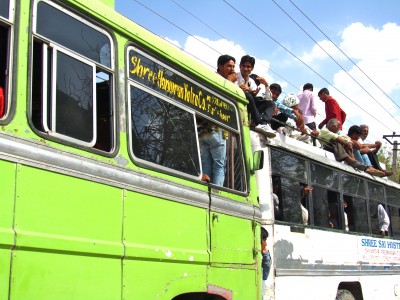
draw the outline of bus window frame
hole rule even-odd
[[[65,135],[54,132],[45,126],[47,122],[46,117],[52,118],[53,114],[47,115],[43,115],[44,109],[42,109],[42,116],[41,121],[42,129],[38,128],[33,122],[32,109],[32,83],[31,88],[29,106],[29,121],[32,127],[37,134],[47,139],[84,149],[92,152],[101,153],[102,155],[112,157],[118,148],[118,135],[116,134],[118,127],[118,122],[116,121],[117,101],[115,94],[116,81],[115,62],[115,56],[114,52],[115,46],[115,40],[110,33],[97,22],[89,16],[82,16],[80,13],[64,7],[59,4],[49,0],[35,0],[33,4],[32,29],[31,44],[38,43],[43,47],[47,47],[53,54],[59,52],[91,66],[93,70],[93,96],[92,94],[94,116],[93,120],[92,141],[88,142]],[[40,2],[43,2],[74,20],[81,23],[95,31],[105,36],[110,47],[110,66],[103,64],[100,60],[96,61],[85,55],[42,35],[37,32],[38,16],[37,9]],[[110,147],[106,150],[97,147],[96,142],[99,133],[97,130],[97,123],[100,117],[96,113],[97,102],[99,101],[96,90],[97,88],[97,74],[105,72],[109,77],[108,80],[110,85],[109,92],[109,130],[108,131]],[[43,96],[40,102],[45,106],[48,100],[45,100],[47,92],[47,78],[51,75],[50,82],[56,83],[54,79],[56,75],[54,68],[56,61],[55,57],[51,57],[51,61],[43,62],[42,68],[46,68],[49,64],[52,73],[42,70],[43,82],[41,88]],[[33,66],[30,66],[30,73],[33,74]],[[42,60],[44,55],[42,50]]]
[[[47,52],[50,47],[52,54],[51,73],[52,75],[50,80],[51,84],[50,100],[51,104],[51,112],[48,108],[47,101],[43,101],[42,114],[42,122],[45,132],[51,136],[65,140],[72,143],[86,147],[92,147],[96,144],[97,129],[96,106],[97,108],[96,78],[96,65],[89,60],[68,51],[63,48],[53,44],[48,45],[43,43],[43,69],[46,70],[48,61]],[[92,114],[93,118],[92,123],[93,128],[92,131],[92,141],[86,142],[58,132],[56,127],[57,113],[56,115],[57,101],[57,96],[56,98],[57,90],[56,86],[57,84],[57,71],[59,63],[57,59],[59,52],[91,67],[92,71],[92,77],[93,81],[92,86],[92,97],[93,101]],[[48,100],[47,90],[48,76],[48,72],[43,72],[43,98]],[[50,125],[47,120],[48,116],[50,117]]]
[[[138,165],[181,177],[193,180],[201,180],[202,170],[200,150],[199,140],[197,135],[196,141],[198,149],[197,150],[200,161],[200,176],[195,176],[166,167],[138,158],[134,155],[132,147],[131,120],[131,102],[130,87],[134,86],[182,109],[202,118],[209,120],[215,124],[235,135],[237,141],[240,146],[241,160],[241,170],[243,174],[244,189],[242,190],[220,186],[213,186],[213,187],[242,195],[248,194],[248,173],[245,162],[243,143],[241,133],[241,124],[237,104],[223,96],[223,94],[205,86],[199,81],[193,79],[183,73],[175,66],[166,59],[162,59],[154,53],[140,49],[132,42],[126,46],[125,52],[126,68],[126,90],[128,104],[127,107],[127,130],[129,146],[129,154],[133,162]],[[131,49],[132,50],[149,59],[155,63],[181,77],[185,80],[192,83],[206,91],[212,95],[216,95],[224,101],[228,102],[234,109],[236,121],[237,129],[228,126],[190,107],[179,102],[171,97],[151,88],[140,82],[133,79],[129,76],[130,70],[129,62]]]
[[[3,90],[4,104],[4,110],[3,114],[0,118],[0,123],[5,124],[9,118],[10,119],[14,109],[14,107],[11,103],[12,88],[11,83],[12,81],[11,76],[13,68],[13,63],[14,59],[12,54],[14,50],[14,37],[15,15],[15,0],[2,0],[4,1],[8,1],[9,6],[8,17],[0,16],[0,26],[4,27],[7,32],[7,42],[6,40],[7,48],[6,48],[7,52],[5,56],[5,61],[6,65],[4,82]]]
[[[200,172],[198,176],[191,175],[187,173],[181,172],[172,168],[166,167],[149,161],[138,157],[134,153],[132,147],[133,140],[131,130],[132,123],[131,116],[131,86],[139,89],[142,91],[152,95],[159,99],[175,106],[191,114],[193,118],[193,124],[197,125],[196,124],[195,116],[195,112],[191,111],[182,105],[173,101],[167,97],[152,90],[144,87],[144,86],[136,82],[132,82],[128,81],[128,89],[127,93],[128,97],[128,103],[127,108],[129,115],[127,119],[128,133],[129,153],[133,161],[139,165],[145,166],[149,166],[155,169],[159,169],[160,171],[168,173],[172,173],[178,176],[185,176],[195,180],[199,180],[201,178],[202,170],[200,150],[198,139],[196,139],[197,147],[197,151],[199,167]]]

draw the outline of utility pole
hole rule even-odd
[[[392,159],[392,172],[393,170],[392,180],[396,182],[397,168],[397,151],[399,150],[398,147],[398,141],[396,140],[392,141],[388,139],[390,138],[392,139],[400,137],[400,135],[396,135],[396,134],[394,131],[392,135],[384,135],[383,138],[390,143],[393,147],[392,152],[393,150]]]

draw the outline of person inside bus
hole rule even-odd
[[[280,220],[282,219],[280,211],[280,203],[279,199],[280,189],[280,178],[276,176],[273,176],[272,180],[273,184],[273,194],[274,212],[275,220]]]
[[[377,207],[377,211],[379,227],[379,233],[381,236],[382,237],[388,236],[388,231],[390,223],[390,221],[389,217],[384,208],[382,204],[379,204]]]
[[[354,157],[352,153],[353,145],[350,139],[339,135],[339,131],[341,127],[341,124],[339,120],[333,118],[327,122],[326,127],[322,128],[320,132],[316,130],[312,131],[312,135],[316,136],[320,140],[323,145],[323,148],[328,151],[333,152],[336,160],[340,162],[345,162],[349,165],[356,169],[361,170],[371,175],[380,177],[384,177],[385,173],[372,167],[373,166],[367,166],[357,161]]]
[[[302,214],[302,219],[303,225],[308,225],[309,215],[309,213],[306,207],[307,206],[306,204],[308,197],[313,189],[312,187],[308,186],[302,186],[302,190],[300,198],[300,206]]]
[[[240,70],[237,74],[238,78],[237,81],[237,85],[243,90],[248,101],[247,107],[251,117],[251,121],[255,126],[254,130],[259,133],[260,133],[269,138],[272,138],[276,136],[275,132],[271,128],[269,124],[269,120],[264,119],[264,115],[260,113],[256,105],[254,97],[259,93],[260,87],[258,86],[250,75],[254,68],[255,62],[255,58],[248,55],[244,55],[241,59],[239,66]],[[260,77],[258,80],[262,80]],[[268,85],[264,79],[266,84]]]
[[[349,221],[348,214],[350,210],[349,204],[347,199],[345,197],[343,201],[344,209],[344,219],[345,227],[345,231],[349,231]]]
[[[338,229],[339,229],[340,223],[339,224],[338,203],[336,202],[329,202],[328,205],[329,212],[328,210],[328,216],[329,228]]]

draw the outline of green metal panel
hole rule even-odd
[[[129,299],[170,299],[178,294],[188,291],[206,291],[206,267],[209,261],[208,246],[208,213],[206,209],[186,205],[128,191],[126,197],[124,207],[124,243],[126,247],[126,253],[123,270],[124,278],[124,298]]]
[[[8,299],[10,268],[11,250],[14,244],[13,220],[15,181],[15,174],[16,164],[3,161],[0,161],[0,213],[0,299]]]
[[[228,290],[232,291],[232,300],[238,299],[261,300],[261,291],[262,287],[257,283],[261,282],[259,275],[256,269],[237,268],[226,266],[214,267],[214,266],[209,269],[208,278],[209,284],[219,287],[223,287]],[[234,235],[232,238],[236,237],[238,235]]]
[[[121,293],[121,259],[123,255],[122,234],[122,193],[119,189],[89,181],[51,172],[24,166],[19,166],[17,174],[17,179],[15,221],[15,228],[17,235],[16,243],[17,247],[13,253],[13,261],[11,293],[13,299],[72,299],[71,295],[79,295],[78,299],[116,299]]]
[[[115,6],[115,1],[113,0],[99,0],[101,1],[112,8],[116,7]]]
[[[123,299],[131,300],[142,299],[149,299],[170,300],[177,295],[189,292],[204,292],[208,289],[206,285],[207,279],[206,265],[185,262],[167,263],[162,261],[152,260],[124,260],[123,273],[124,290]]]
[[[39,300],[88,299],[121,300],[121,280],[120,261],[113,258],[73,255],[70,253],[53,253],[34,251],[16,251],[13,258],[13,280],[11,288],[11,300]]]
[[[212,226],[211,227],[211,262],[216,263],[233,263],[254,265],[255,261],[254,256],[254,232],[252,226],[252,221],[218,213],[211,213]]]

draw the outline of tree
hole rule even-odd
[[[384,164],[387,170],[391,170],[392,169],[393,155],[392,149],[388,149],[387,145],[383,145],[383,147],[379,150],[377,154],[379,161],[380,162]],[[400,162],[397,158],[396,167],[396,172],[393,176],[393,181],[400,183]]]

